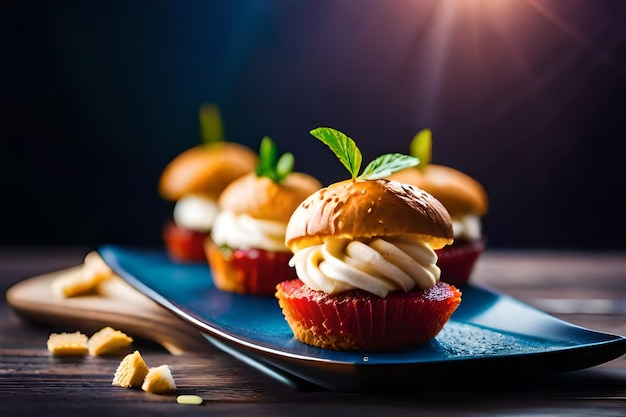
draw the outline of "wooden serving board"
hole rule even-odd
[[[50,325],[67,332],[81,331],[89,336],[104,327],[109,326],[122,331],[132,337],[154,341],[175,355],[190,352],[205,352],[212,347],[204,338],[198,329],[182,320],[133,288],[120,278],[116,276],[100,284],[98,294],[64,298],[56,297],[52,290],[52,281],[71,273],[78,267],[74,267],[37,276],[24,280],[12,286],[6,293],[7,302],[21,317],[29,321]]]

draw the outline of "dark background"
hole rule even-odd
[[[415,132],[428,126],[434,133],[433,162],[454,166],[482,182],[490,197],[490,210],[484,221],[491,248],[626,248],[626,187],[623,180],[626,100],[626,2],[594,0],[444,0],[183,1],[4,1],[1,6],[2,114],[0,153],[0,245],[99,245],[105,243],[149,246],[160,245],[160,229],[173,208],[157,195],[157,181],[163,167],[180,152],[199,143],[198,109],[205,101],[219,104],[228,140],[244,143],[256,149],[263,135],[271,136],[281,152],[290,151],[296,156],[296,169],[316,176],[325,184],[346,178],[347,172],[325,146],[307,134],[313,127],[332,126],[354,138],[363,151],[365,163],[384,152],[406,152]]]

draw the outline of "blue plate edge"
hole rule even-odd
[[[321,362],[334,365],[341,365],[350,367],[376,365],[395,366],[406,366],[405,362],[382,364],[378,363],[374,364],[365,362],[357,363],[350,361],[341,361],[292,353],[249,341],[215,328],[203,321],[186,312],[178,305],[172,302],[145,284],[139,279],[126,272],[118,263],[114,251],[119,250],[143,251],[142,249],[113,245],[103,245],[97,250],[108,265],[130,285],[176,315],[183,320],[193,325],[203,332],[213,337],[217,337],[227,342],[242,346],[247,349],[260,351],[265,355],[275,355],[294,360]],[[574,324],[549,314],[535,307],[522,302],[510,296],[491,289],[474,286],[472,287],[492,294],[503,300],[520,305],[526,308],[534,310],[538,313],[560,324],[578,330],[605,337],[604,339],[596,342],[577,344],[550,351],[531,353],[509,354],[505,356],[525,356],[530,355],[534,356],[587,349],[604,346],[623,345],[626,354],[626,337],[617,334],[598,331]],[[428,363],[464,361],[484,361],[498,356],[477,358],[465,357],[448,358],[440,361],[428,361]],[[602,363],[620,356],[618,355],[598,363]],[[155,250],[145,250],[152,252],[159,252]]]
[[[275,349],[264,345],[251,342],[213,327],[189,313],[185,312],[183,308],[177,304],[172,302],[142,282],[137,278],[125,271],[118,263],[115,256],[109,256],[110,251],[118,248],[123,250],[127,249],[121,246],[107,245],[103,245],[98,250],[101,256],[110,268],[129,284],[134,288],[174,314],[183,320],[197,327],[200,331],[208,334],[211,336],[218,337],[232,343],[243,345],[247,348],[261,350],[265,353],[274,355],[278,355],[292,359],[301,360],[312,360],[339,365],[348,365],[352,366],[353,362],[331,360],[300,355]]]

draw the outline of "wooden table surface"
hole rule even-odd
[[[626,414],[626,362],[623,357],[589,369],[521,380],[514,375],[505,376],[496,381],[483,381],[477,373],[475,384],[453,384],[420,389],[410,393],[345,393],[317,390],[295,391],[207,344],[205,352],[173,355],[159,345],[146,340],[135,341],[145,360],[151,364],[168,364],[174,373],[180,394],[195,394],[205,399],[201,406],[176,404],[176,396],[158,395],[111,386],[111,380],[120,358],[88,357],[80,359],[51,358],[45,345],[50,332],[68,330],[30,323],[16,314],[3,297],[0,303],[0,416],[156,415],[198,415],[239,416],[247,413],[255,415],[321,416],[325,415],[392,416],[396,415],[491,416],[531,415],[610,416]],[[473,276],[473,283],[494,289],[543,308],[568,321],[596,330],[626,335],[626,253],[510,251],[492,251],[486,252],[479,262]],[[14,284],[26,278],[80,264],[88,249],[0,248],[0,289],[3,294]]]

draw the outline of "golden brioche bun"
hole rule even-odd
[[[255,169],[258,157],[254,151],[242,145],[230,142],[214,142],[207,144],[196,146],[185,151],[179,155],[168,164],[161,175],[159,183],[159,192],[162,197],[168,200],[176,201],[189,194],[202,194],[216,199],[222,191],[229,183]]]
[[[441,203],[429,194],[413,186],[383,179],[377,180],[347,180],[333,184],[316,192],[299,205],[289,221],[286,233],[286,244],[294,253],[303,248],[323,243],[331,237],[343,237],[351,239],[416,235],[436,250],[453,241],[452,221],[449,214]]]
[[[480,183],[462,172],[447,166],[434,164],[430,164],[423,168],[417,167],[407,168],[390,175],[388,179],[410,184],[422,189],[432,195],[443,204],[452,216],[466,214],[485,215],[487,211],[488,201],[486,192]]]
[[[304,173],[292,172],[281,182],[277,183],[266,177],[258,177],[254,171],[241,177],[229,184],[219,197],[218,204],[221,210],[226,210],[238,214],[246,214],[254,218],[287,223],[292,213],[303,200],[314,192],[321,188],[321,183],[316,179]]]

